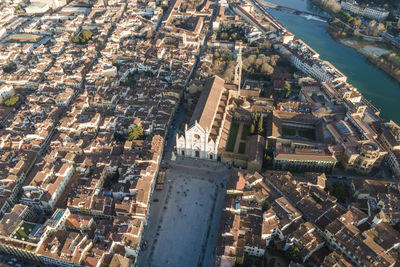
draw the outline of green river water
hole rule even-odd
[[[354,85],[363,95],[367,99],[381,111],[381,116],[385,119],[391,119],[400,124],[400,84],[398,83],[388,75],[377,67],[370,63],[360,54],[351,48],[345,46],[333,40],[325,28],[326,23],[317,19],[306,18],[305,16],[293,14],[289,12],[270,9],[268,10],[290,31],[309,45],[320,54],[320,58],[330,62],[348,77],[348,82]],[[320,10],[309,2],[309,0],[269,0],[269,2],[301,10],[306,10],[318,14],[322,14]]]

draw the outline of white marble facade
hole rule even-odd
[[[189,128],[185,124],[185,130],[184,135],[179,136],[178,134],[176,137],[177,151],[177,155],[181,156],[185,156],[203,159],[217,160],[217,152],[218,144],[216,141],[209,138],[209,133],[208,129],[204,129],[196,122]]]

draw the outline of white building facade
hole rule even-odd
[[[0,85],[0,104],[1,104],[6,100],[12,96],[15,95],[15,91],[12,85],[2,84],[4,85]]]
[[[341,4],[342,9],[347,10],[354,14],[363,16],[367,18],[381,21],[385,20],[388,16],[390,12],[386,10],[381,8],[375,7],[365,7],[358,5],[356,1],[352,0],[351,1],[345,0],[347,1],[342,1]]]
[[[185,134],[181,136],[177,139],[177,151],[178,155],[191,157],[196,158],[204,159],[217,160],[217,152],[218,144],[215,140],[209,139],[210,134],[208,129],[204,129],[200,126],[197,120],[194,125],[189,128],[188,129],[186,124],[185,128]]]
[[[221,127],[224,123],[225,117],[218,113],[226,99],[223,95],[225,91],[225,82],[221,77],[215,76],[207,80],[195,108],[191,119],[189,125],[185,125],[184,133],[182,135],[176,134],[176,149],[177,155],[202,159],[217,160],[218,158],[217,154],[221,132]]]

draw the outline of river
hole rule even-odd
[[[348,82],[357,88],[363,95],[367,99],[379,109],[381,110],[381,116],[385,119],[391,119],[397,123],[400,123],[400,85],[388,75],[377,67],[370,63],[360,54],[353,49],[334,41],[325,28],[326,23],[318,20],[308,19],[301,15],[298,15],[285,11],[276,10],[269,8],[270,13],[276,17],[290,31],[309,45],[320,54],[320,58],[330,62],[348,77]],[[312,12],[316,14],[323,14],[322,11],[308,0],[268,0],[268,1],[279,5]]]

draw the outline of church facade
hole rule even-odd
[[[226,125],[228,110],[229,101],[231,97],[238,97],[240,91],[242,64],[241,43],[238,43],[238,53],[235,66],[233,83],[227,85],[224,79],[217,76],[207,79],[190,121],[185,127],[184,134],[176,134],[176,149],[177,155],[202,159],[217,160],[219,153],[224,151],[230,123]]]
[[[227,96],[224,96],[225,90],[224,85],[225,83],[223,79],[217,76],[215,76],[207,80],[201,94],[189,123],[185,125],[185,130],[183,135],[176,134],[176,141],[177,155],[204,159],[217,160],[218,147],[220,138],[219,129],[223,123],[227,101]]]
[[[178,155],[191,157],[196,158],[205,159],[216,160],[217,158],[218,143],[212,139],[210,139],[210,133],[208,129],[203,129],[200,124],[196,121],[194,125],[189,128],[186,127],[184,136],[178,137],[177,142],[177,151]]]

